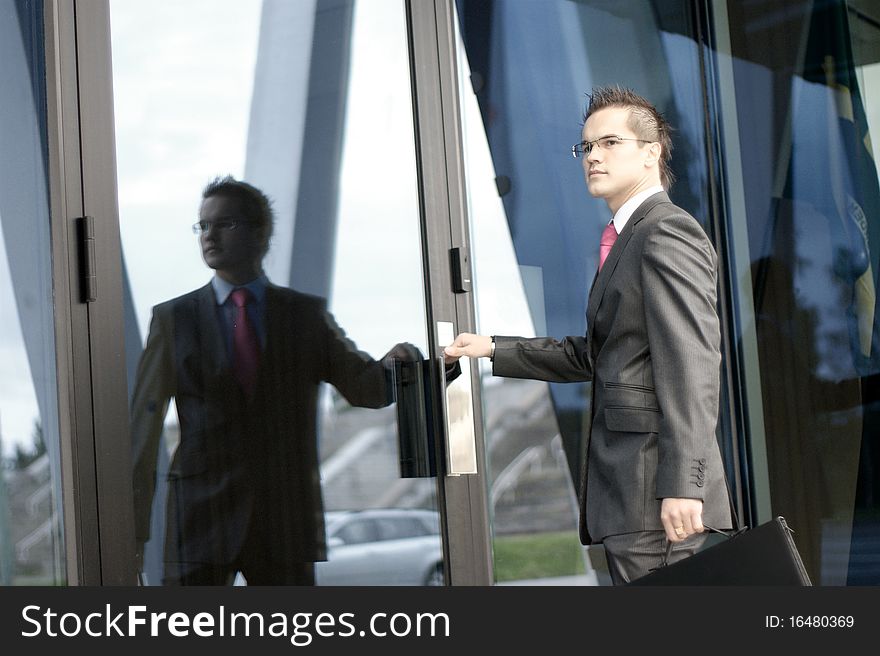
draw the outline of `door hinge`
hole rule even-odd
[[[77,218],[80,249],[81,291],[82,302],[93,302],[97,300],[97,286],[95,240],[94,219],[88,216]]]
[[[466,293],[471,291],[472,287],[470,270],[469,251],[468,247],[455,247],[450,250],[450,260],[452,279],[452,288],[454,293]]]

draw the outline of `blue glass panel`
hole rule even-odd
[[[770,503],[773,514],[783,514],[795,529],[795,539],[813,581],[824,584],[875,584],[880,582],[880,551],[871,537],[878,534],[878,391],[880,364],[876,294],[880,264],[880,197],[870,127],[878,108],[865,101],[865,92],[877,87],[871,72],[880,39],[876,21],[841,1],[789,3],[789,12],[774,12],[767,3],[728,3],[734,90],[742,161],[729,174],[742,177],[748,237],[732,247],[748,254],[756,323],[735,326],[741,337],[756,331],[758,361],[752,375],[760,374]]]

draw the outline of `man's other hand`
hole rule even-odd
[[[393,367],[395,361],[411,362],[415,362],[423,359],[423,355],[417,347],[410,343],[406,342],[402,342],[395,345],[383,356],[382,361],[387,367]]]
[[[704,528],[701,520],[702,514],[703,500],[688,498],[663,498],[661,506],[661,519],[668,541],[675,543],[681,542],[691,535],[704,532]]]

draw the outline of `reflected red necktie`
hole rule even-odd
[[[235,306],[233,318],[233,368],[235,377],[243,391],[249,395],[253,393],[255,386],[259,355],[259,347],[256,334],[247,312],[247,304],[253,300],[251,292],[245,288],[237,288],[232,291],[230,296]]]
[[[618,236],[612,220],[604,229],[600,241],[600,256],[599,269],[600,271]]]

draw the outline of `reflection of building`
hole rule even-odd
[[[11,548],[13,561],[11,583],[44,585],[56,583],[63,555],[58,548],[60,529],[58,515],[54,511],[55,504],[48,456],[44,454],[22,469],[8,468],[2,472],[9,515],[14,518],[8,533],[11,537]]]

